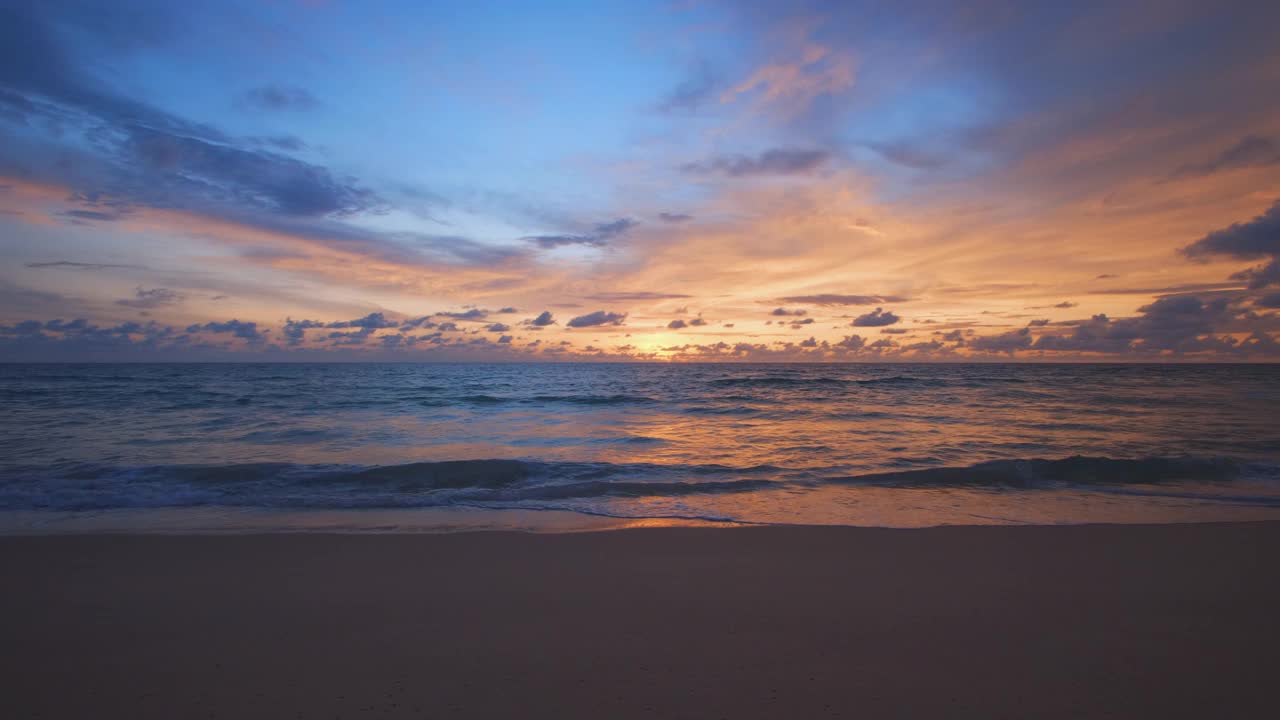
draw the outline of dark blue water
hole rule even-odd
[[[29,519],[33,514],[204,508],[289,511],[408,510],[565,510],[595,516],[874,525],[1013,522],[1186,521],[1280,516],[1280,365],[1022,365],[312,364],[100,365],[0,365],[0,510]]]

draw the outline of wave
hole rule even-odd
[[[280,508],[403,508],[582,500],[597,498],[678,498],[699,495],[740,494],[775,490],[804,491],[829,486],[869,486],[893,488],[993,488],[1029,490],[1076,487],[1170,493],[1149,487],[1172,483],[1220,483],[1240,479],[1280,480],[1280,468],[1219,458],[1185,457],[1124,459],[1078,456],[1056,459],[1005,459],[964,466],[884,471],[849,475],[832,468],[787,468],[770,465],[736,467],[714,464],[628,464],[492,459],[421,462],[381,466],[315,465],[275,463],[220,465],[160,465],[131,467],[79,464],[54,467],[17,467],[0,474],[0,510],[78,510],[141,507],[224,506]],[[1280,506],[1280,496],[1234,493],[1230,498]],[[1194,496],[1212,499],[1212,492]]]
[[[1060,459],[1018,459],[996,460],[963,467],[944,467],[876,473],[827,479],[830,483],[900,486],[937,486],[982,485],[1018,488],[1034,488],[1058,485],[1141,485],[1183,481],[1215,482],[1232,480],[1240,476],[1247,466],[1230,459],[1189,457],[1121,459],[1102,457],[1074,456]]]
[[[457,397],[456,400],[461,402],[484,405],[491,404],[498,404],[508,402],[509,398],[503,398],[485,394],[474,394]]]
[[[611,395],[538,395],[521,402],[540,402],[591,405],[611,405],[652,403],[659,402],[654,398],[642,395],[615,394]]]
[[[851,381],[854,385],[865,386],[893,386],[916,387],[941,387],[947,384],[945,380],[937,378],[921,378],[906,376],[887,376],[889,377],[859,379]]]
[[[765,376],[722,378],[709,381],[710,385],[720,387],[795,389],[820,389],[850,387],[889,388],[940,388],[947,387],[980,388],[1006,384],[1026,383],[1024,379],[1013,377],[974,377],[952,380],[946,378],[893,375],[889,376],[866,378]]]
[[[830,377],[818,378],[784,377],[736,377],[711,380],[708,384],[718,387],[765,388],[796,388],[819,387],[838,387],[846,384],[844,380]]]
[[[537,395],[529,397],[508,397],[485,394],[471,394],[452,398],[457,402],[482,405],[491,405],[513,403],[525,404],[542,403],[554,403],[599,406],[615,405],[657,403],[656,399],[648,396],[623,394],[601,395]]]

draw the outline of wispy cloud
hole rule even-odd
[[[838,294],[818,294],[814,295],[805,295],[791,296],[780,298],[780,302],[796,304],[809,304],[825,306],[847,306],[870,305],[888,303],[908,302],[909,298],[892,295],[860,295]]]
[[[628,218],[621,218],[614,221],[599,224],[587,233],[577,234],[543,235],[525,236],[524,240],[544,249],[554,249],[559,247],[577,245],[592,247],[601,247],[605,245],[611,240],[623,235],[637,225],[638,221]]]
[[[147,266],[128,264],[102,263],[94,263],[71,261],[50,261],[42,262],[25,263],[25,267],[36,269],[55,269],[60,268],[64,269],[87,270],[120,269],[136,269],[147,270]]]
[[[606,302],[636,302],[671,299],[686,299],[693,296],[685,294],[656,292],[650,291],[635,291],[629,292],[621,291],[619,292],[611,292],[597,293],[584,296],[585,299]]]
[[[321,104],[310,92],[303,88],[290,85],[270,84],[253,88],[245,92],[240,98],[241,103],[249,107],[261,110],[276,111],[306,111],[318,108]]]
[[[167,288],[147,288],[137,287],[134,297],[118,300],[117,304],[128,307],[147,310],[177,304],[183,301],[186,297],[183,293]]]
[[[720,101],[726,103],[747,99],[759,105],[781,107],[784,113],[795,112],[822,96],[840,94],[850,89],[855,83],[857,64],[851,52],[811,43],[800,49],[795,59],[776,61],[760,66],[746,78],[721,94]]]
[[[718,156],[702,162],[686,164],[682,168],[686,173],[703,174],[721,174],[733,177],[760,175],[792,175],[806,173],[818,168],[830,158],[830,152],[820,149],[777,148],[767,150],[755,156],[736,155]]]

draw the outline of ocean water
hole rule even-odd
[[[480,528],[575,529],[666,522],[871,525],[903,527],[950,524],[1130,522],[1181,522],[1280,518],[1280,365],[785,364],[142,364],[22,365],[0,365],[0,531],[314,529],[420,530]]]

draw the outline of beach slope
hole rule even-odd
[[[7,718],[160,718],[543,717],[552,718],[1005,717],[1242,717],[1274,714],[1280,607],[1280,523],[1146,526],[960,527],[909,530],[838,528],[666,528],[555,535],[472,533],[438,535],[73,536],[0,538],[0,667]]]

